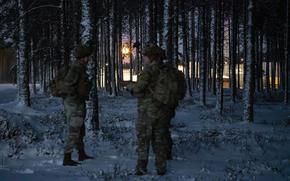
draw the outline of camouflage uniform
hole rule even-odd
[[[88,78],[86,73],[86,69],[84,65],[76,64],[72,64],[64,80],[63,88],[61,89],[66,90],[67,95],[64,99],[64,108],[67,121],[68,125],[68,134],[66,140],[66,144],[64,153],[71,153],[74,147],[76,147],[78,151],[84,149],[83,137],[85,136],[85,132],[84,119],[86,114],[85,107],[85,100],[87,100],[89,96],[89,92],[91,88],[91,83]]]
[[[136,123],[137,139],[137,145],[138,161],[136,169],[137,170],[136,174],[143,174],[141,173],[137,173],[141,167],[142,172],[146,172],[146,167],[148,160],[149,149],[151,142],[153,150],[156,155],[155,164],[158,172],[165,172],[166,168],[166,162],[168,155],[169,149],[171,150],[172,143],[170,134],[169,130],[170,120],[174,115],[175,110],[164,105],[158,102],[152,98],[152,90],[154,90],[157,76],[158,77],[160,68],[164,65],[158,60],[154,61],[144,68],[138,79],[138,82],[134,86],[132,92],[138,99],[138,118]]]

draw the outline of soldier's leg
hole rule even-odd
[[[137,151],[138,157],[136,169],[136,175],[142,175],[146,173],[147,171],[148,158],[149,154],[150,142],[152,133],[152,129],[150,124],[148,122],[146,115],[142,112],[139,111],[138,119],[136,124],[137,140]]]
[[[168,150],[167,142],[167,138],[168,140],[166,133],[167,129],[158,127],[159,128],[153,128],[154,142],[152,143],[156,150],[155,164],[157,171],[158,174],[160,175],[164,175],[166,172],[166,162],[168,153],[167,148]]]
[[[71,153],[78,142],[79,140],[81,127],[83,123],[83,118],[79,117],[74,117],[72,116],[69,121],[69,124],[68,133],[66,138],[65,151],[63,152],[67,153]]]
[[[173,109],[166,109],[166,112],[164,113],[164,117],[162,117],[162,123],[165,128],[166,126],[165,136],[166,134],[166,146],[167,148],[166,147],[167,153],[167,160],[172,160],[172,149],[173,143],[170,130],[171,124],[171,120],[175,115],[175,110]]]
[[[85,149],[84,148],[84,144],[83,140],[85,135],[85,125],[83,124],[80,129],[80,134],[78,140],[76,144],[77,150]]]
[[[80,134],[80,130],[81,126],[83,123],[83,119],[79,117],[74,117],[72,115],[68,121],[68,131],[65,143],[64,157],[63,164],[64,165],[75,166],[73,165],[79,164],[71,159],[71,154],[73,151],[73,149],[78,141]]]
[[[167,155],[167,160],[172,160],[172,150],[173,142],[171,136],[170,129],[168,128],[170,127],[166,128],[165,133],[164,132],[166,139],[166,143],[165,143]]]
[[[79,156],[78,160],[81,161],[89,159],[93,159],[93,157],[87,155],[85,151],[85,148],[83,140],[85,135],[85,126],[84,123],[81,127],[80,131],[80,135],[78,141],[76,145],[79,155]]]

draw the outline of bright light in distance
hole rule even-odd
[[[124,46],[122,49],[122,54],[126,55],[130,53],[130,51],[129,47]]]

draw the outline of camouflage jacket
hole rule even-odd
[[[72,64],[69,69],[69,70],[64,79],[62,87],[62,90],[67,93],[67,97],[66,95],[65,99],[71,99],[72,101],[79,102],[83,102],[89,98],[89,93],[92,85],[90,79],[89,81],[88,76],[86,72],[86,67],[83,65],[76,63],[78,64]]]
[[[153,62],[144,68],[144,69],[139,76],[136,84],[134,84],[132,91],[133,95],[137,97],[138,99],[138,108],[142,110],[146,109],[146,108],[156,104],[152,97],[152,92],[154,89],[160,70],[161,64],[155,61]]]

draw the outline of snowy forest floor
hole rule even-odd
[[[290,134],[289,107],[277,102],[268,102],[257,100],[255,106],[255,122],[250,124],[241,121],[242,107],[241,103],[233,104],[226,98],[224,117],[220,118],[214,111],[214,97],[208,96],[208,104],[205,108],[198,105],[198,95],[193,98],[188,98],[182,102],[177,111],[176,116],[172,121],[172,137],[174,142],[173,151],[173,160],[168,162],[168,173],[162,177],[156,174],[154,166],[154,156],[151,151],[147,176],[134,176],[134,170],[137,157],[136,152],[136,138],[134,123],[137,117],[136,100],[128,95],[120,97],[112,97],[100,94],[100,108],[101,132],[97,135],[87,134],[86,139],[87,152],[95,157],[95,160],[84,161],[79,167],[62,167],[63,149],[63,136],[65,132],[65,121],[62,110],[61,100],[38,95],[32,96],[32,109],[19,106],[14,100],[16,95],[16,88],[11,85],[0,85],[0,181],[24,181],[39,180],[43,181],[58,180],[62,181],[113,180],[170,180],[174,181],[181,180],[271,180],[290,180]]]

